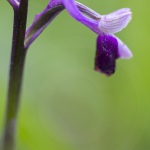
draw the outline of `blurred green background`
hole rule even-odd
[[[149,48],[150,42],[149,34],[150,30],[150,20],[148,15],[150,14],[150,2],[146,0],[103,0],[99,1],[83,0],[79,1],[102,14],[106,14],[123,7],[130,7],[133,13],[133,19],[127,28],[121,32],[116,34],[120,38],[129,46],[133,53],[134,57],[130,60],[118,60],[116,73],[112,77],[107,77],[94,71],[94,64],[96,36],[98,36],[69,16],[67,12],[63,11],[31,46],[28,52],[25,69],[24,80],[21,105],[18,123],[17,142],[17,150],[109,150],[150,150],[150,93],[150,52]],[[12,32],[13,16],[13,11],[7,2],[4,0],[0,2],[0,133],[2,132],[3,120],[6,100],[8,77],[9,64]],[[49,0],[30,0],[29,3],[28,27],[33,20],[35,14],[39,13],[47,4]]]

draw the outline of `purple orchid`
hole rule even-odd
[[[26,33],[25,46],[28,48],[30,45],[38,36],[62,10],[65,8],[71,16],[79,22],[83,24],[98,35],[97,42],[97,47],[95,61],[95,70],[107,74],[105,75],[110,75],[114,73],[115,71],[116,64],[116,60],[117,58],[128,59],[132,57],[132,54],[128,47],[118,38],[113,34],[120,31],[127,26],[130,21],[132,17],[132,13],[129,8],[126,8],[120,9],[107,15],[101,15],[84,5],[80,3],[73,0],[51,0],[48,5],[44,10],[43,12],[37,15],[36,15],[35,19],[33,23],[29,28]],[[49,13],[53,11],[53,14]]]
[[[5,120],[4,127],[4,132],[2,138],[2,144],[0,144],[0,149],[5,150],[11,150],[15,149],[15,144],[16,124],[18,111],[20,100],[20,95],[22,83],[24,67],[26,55],[27,51],[29,47],[33,42],[51,22],[62,10],[66,9],[71,16],[79,22],[87,27],[98,35],[97,41],[97,45],[95,61],[95,70],[103,73],[107,75],[110,75],[114,73],[116,68],[116,60],[119,58],[127,59],[132,57],[132,54],[128,47],[118,38],[113,34],[120,31],[127,26],[130,21],[132,17],[132,14],[129,8],[124,8],[116,11],[107,15],[101,15],[93,10],[82,4],[74,0],[51,0],[46,7],[42,12],[36,15],[34,20],[30,27],[26,30],[27,19],[28,13],[28,0],[6,0],[10,3],[14,10],[14,18],[13,31],[11,53],[10,67],[9,78],[8,91],[7,100]]]

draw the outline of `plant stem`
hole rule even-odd
[[[20,95],[22,83],[23,74],[25,58],[26,54],[26,50],[24,47],[24,42],[26,27],[27,16],[28,8],[28,0],[21,0],[20,2],[20,6],[16,9],[14,9],[14,23],[13,30],[12,49],[11,55],[10,70],[9,78],[8,93],[6,109],[6,112],[4,128],[4,132],[2,140],[2,150],[14,150],[15,148],[15,140],[16,128],[16,124],[18,113],[19,106],[20,100]]]

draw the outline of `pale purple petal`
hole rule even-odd
[[[86,26],[94,32],[98,34],[101,34],[102,33],[98,27],[99,20],[95,20],[91,18],[89,18],[81,13],[76,5],[74,0],[62,0],[63,3],[66,9],[72,17],[78,21]]]
[[[115,11],[108,14],[109,15],[117,15],[131,11],[130,8],[123,8],[119,9]]]
[[[130,21],[132,17],[132,11],[131,13],[130,9],[124,8],[126,9],[121,9],[112,13],[111,13],[107,15],[103,15],[102,14],[101,19],[99,23],[99,27],[102,32],[111,34],[114,33],[115,33],[120,31],[127,26]]]
[[[131,50],[127,47],[127,45],[122,42],[118,37],[114,36],[117,40],[118,42],[118,50],[119,58],[125,59],[129,59],[133,57]]]

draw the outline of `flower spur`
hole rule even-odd
[[[129,48],[117,37],[113,34],[120,31],[127,26],[130,21],[132,17],[132,13],[129,8],[126,8],[120,9],[111,13],[107,15],[101,15],[84,5],[80,3],[73,0],[51,0],[48,4],[48,5],[44,10],[44,11],[37,15],[36,16],[33,23],[26,32],[26,36],[25,45],[28,48],[30,45],[40,34],[50,23],[63,9],[66,9],[71,16],[79,22],[83,24],[98,35],[97,41],[97,45],[95,61],[95,70],[103,73],[107,75],[111,75],[115,72],[116,64],[116,59],[120,58],[124,59],[128,59],[132,57],[132,54]]]

